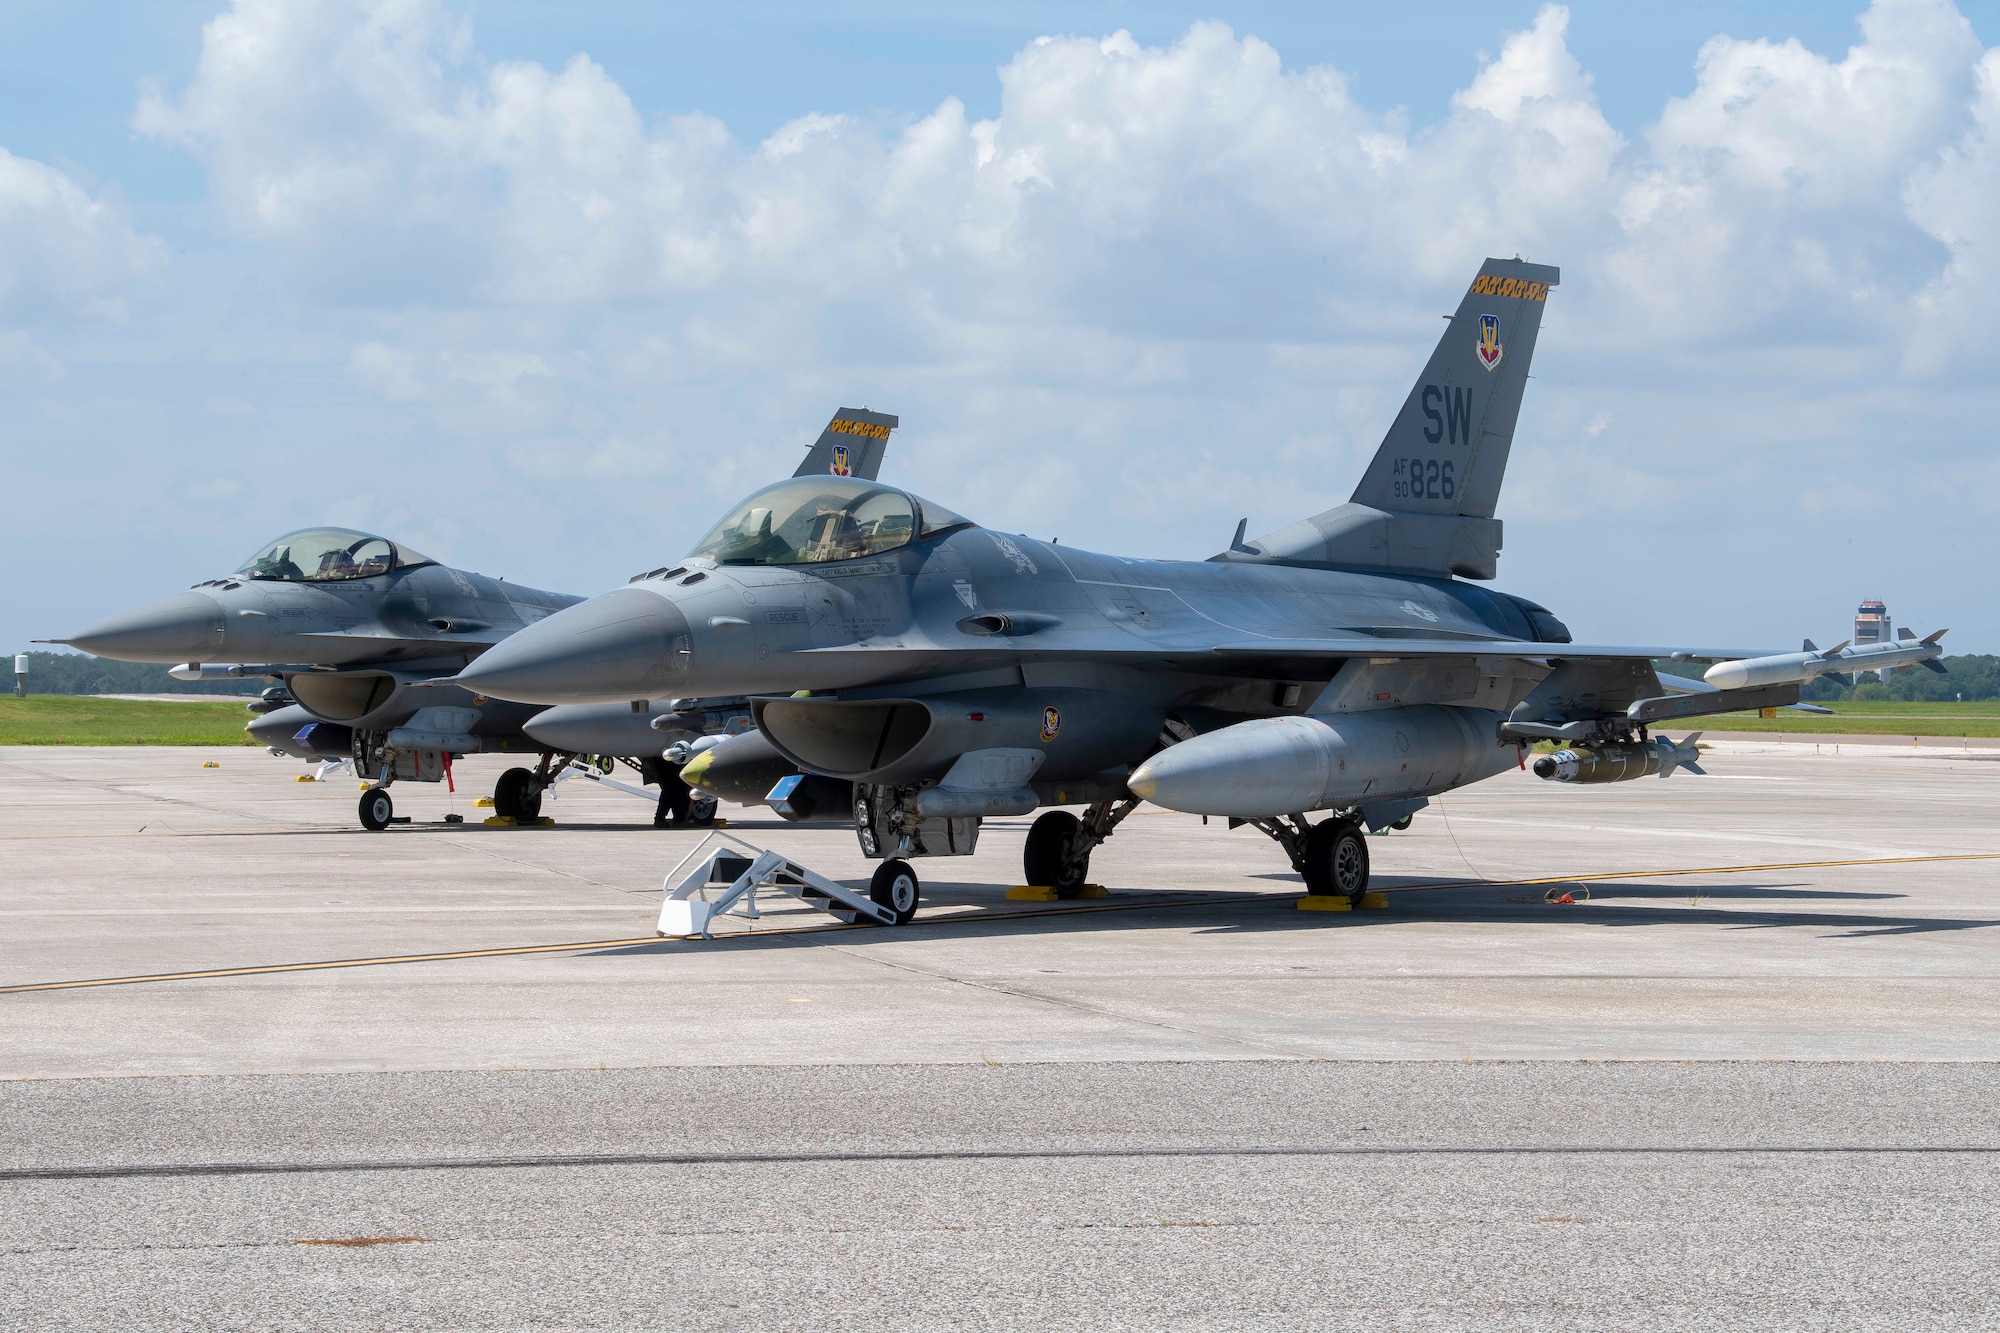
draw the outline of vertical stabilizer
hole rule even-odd
[[[1557,268],[1511,260],[1488,259],[1481,267],[1350,501],[1384,510],[1490,518],[1494,516],[1547,295],[1558,280]]]
[[[1481,267],[1348,503],[1249,543],[1262,558],[1292,562],[1485,578],[1495,577],[1502,531],[1494,516],[1545,303],[1560,274],[1556,267],[1489,258]],[[1228,560],[1259,557],[1225,553]]]
[[[813,445],[793,476],[822,475],[851,476],[866,480],[877,479],[891,432],[900,424],[897,416],[842,406],[836,413]]]

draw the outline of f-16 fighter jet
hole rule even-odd
[[[1553,266],[1487,259],[1348,503],[1245,542],[1243,523],[1227,549],[1202,563],[1110,557],[988,530],[946,507],[891,487],[817,476],[767,487],[730,510],[684,559],[642,581],[548,616],[482,656],[455,679],[482,694],[539,704],[748,689],[759,735],[722,742],[692,768],[697,783],[727,787],[732,749],[747,745],[746,765],[768,764],[770,749],[808,774],[851,785],[851,810],[864,854],[884,859],[875,888],[915,893],[910,857],[971,853],[983,819],[1053,807],[1034,821],[1023,852],[1027,881],[1070,896],[1084,886],[1091,853],[1141,801],[1252,824],[1278,842],[1313,894],[1359,898],[1369,883],[1367,830],[1400,823],[1436,795],[1525,763],[1529,743],[1555,739],[1598,780],[1691,770],[1692,751],[1648,734],[1654,721],[1796,702],[1797,682],[1676,694],[1655,674],[1654,659],[1713,661],[1760,656],[1765,650],[1579,644],[1543,605],[1481,586],[1495,577],[1502,530],[1495,511],[1542,313],[1559,275]]]
[[[472,753],[538,754],[537,766],[507,769],[493,792],[495,814],[520,819],[536,818],[545,789],[573,753],[580,720],[589,720],[590,754],[624,759],[661,788],[660,815],[699,820],[713,812],[713,800],[691,796],[662,749],[742,716],[744,699],[651,699],[642,690],[592,719],[548,718],[543,708],[495,699],[457,685],[436,685],[518,630],[582,599],[447,567],[401,544],[370,533],[331,527],[292,532],[266,545],[232,574],[95,625],[59,643],[118,660],[183,664],[173,673],[185,679],[268,677],[282,682],[257,703],[248,730],[267,746],[305,759],[346,758],[375,783],[360,796],[360,821],[371,830],[386,827],[394,819],[389,787],[397,781],[448,782],[453,759]],[[896,416],[841,407],[810,449],[794,477],[864,485],[877,476]]]

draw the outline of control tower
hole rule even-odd
[[[1893,637],[1892,621],[1885,603],[1879,600],[1865,600],[1860,605],[1856,614],[1852,641],[1857,646],[1890,641]],[[1892,671],[1884,669],[1874,672],[1878,679],[1887,682]]]

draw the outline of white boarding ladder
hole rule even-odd
[[[892,925],[897,921],[893,908],[875,902],[866,892],[850,889],[768,849],[760,848],[738,837],[718,830],[710,833],[667,874],[663,887],[666,893],[657,932],[663,936],[713,938],[708,927],[716,917],[731,913],[753,919],[760,917],[754,896],[759,889],[777,889],[851,924],[864,919],[875,924]],[[711,843],[724,844],[704,853]]]

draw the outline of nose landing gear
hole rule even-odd
[[[380,831],[388,827],[393,820],[393,801],[387,789],[380,786],[371,786],[362,793],[359,802],[359,819],[363,827],[371,831]]]

